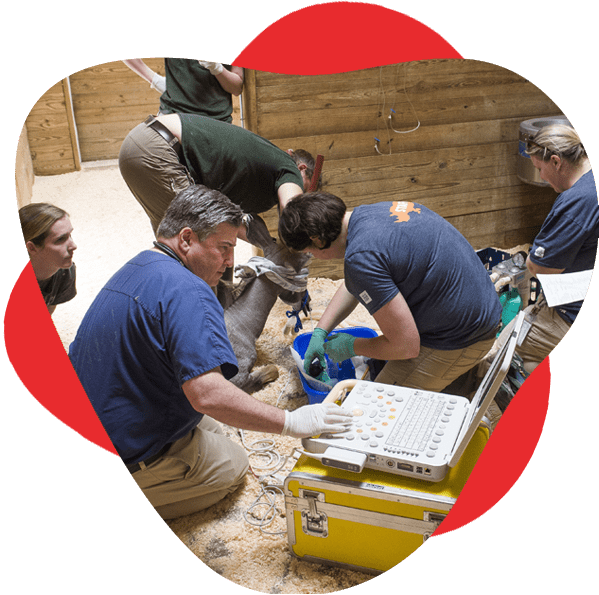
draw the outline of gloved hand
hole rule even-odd
[[[350,358],[355,357],[354,344],[356,337],[347,333],[340,332],[331,336],[324,345],[324,352],[336,363],[340,363]]]
[[[311,363],[317,356],[324,371],[320,375],[317,379],[326,382],[331,381],[326,371],[327,367],[325,356],[324,344],[328,333],[324,329],[317,327],[313,332],[304,356],[304,370],[308,375]]]
[[[285,421],[282,435],[300,438],[315,436],[325,432],[338,433],[346,431],[352,422],[353,416],[351,412],[342,408],[336,404],[332,403],[318,403],[316,404],[303,406],[293,411],[285,411]]]
[[[155,73],[152,80],[151,84],[151,88],[156,90],[161,94],[165,92],[166,88],[166,77],[162,76],[157,73]]]
[[[200,65],[209,70],[212,75],[218,75],[222,73],[225,67],[220,63],[216,62],[204,61],[199,60]]]

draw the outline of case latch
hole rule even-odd
[[[324,493],[306,490],[300,490],[300,497],[305,499],[308,505],[308,510],[301,510],[302,528],[305,534],[317,537],[328,537],[328,519],[327,515],[318,511],[317,506],[317,502],[325,502]]]

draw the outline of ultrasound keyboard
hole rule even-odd
[[[304,446],[312,453],[323,453],[330,447],[349,450],[364,454],[366,458],[364,466],[394,473],[424,477],[434,481],[435,467],[446,465],[463,423],[467,410],[468,400],[462,397],[382,384],[374,382],[359,381],[342,403],[342,407],[351,411],[353,415],[353,422],[348,432],[340,434],[324,434],[318,437],[303,440]]]

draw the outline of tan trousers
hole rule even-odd
[[[482,361],[494,344],[495,339],[491,338],[477,343],[467,348],[447,351],[421,347],[419,355],[415,358],[407,360],[390,360],[376,378],[377,382],[436,392],[440,392],[456,379]]]
[[[123,141],[119,154],[119,169],[126,183],[130,190],[149,216],[155,234],[167,208],[177,194],[194,183],[186,167],[180,163],[176,152],[156,131],[142,122],[132,130]]]
[[[517,346],[516,352],[522,359],[525,370],[530,373],[546,358],[565,335],[571,325],[562,318],[554,308],[549,307],[543,298],[538,305],[528,306],[525,310],[528,319],[532,318],[532,325],[521,345]],[[508,338],[515,323],[515,318],[503,329],[498,341],[498,347],[502,346]]]
[[[237,489],[243,483],[249,464],[247,454],[243,448],[224,436],[220,425],[205,415],[198,426],[190,433],[174,443],[162,457],[147,467],[134,473],[133,477],[145,495],[163,519],[170,519],[196,512],[209,507]]]

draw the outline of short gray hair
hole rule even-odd
[[[185,227],[189,227],[198,237],[201,242],[211,235],[221,223],[227,223],[237,227],[241,226],[244,214],[241,208],[220,192],[201,185],[192,185],[179,193],[168,207],[156,233],[157,237],[162,237],[166,239],[174,237]]]

